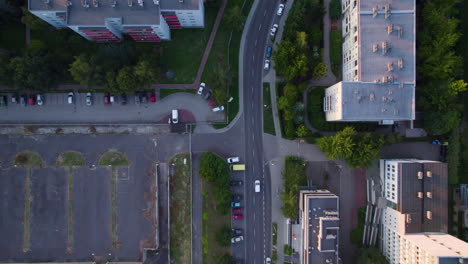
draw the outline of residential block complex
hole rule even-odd
[[[404,120],[415,120],[415,94],[416,76],[415,65],[416,9],[415,0],[342,0],[342,37],[343,81],[336,84],[326,89],[324,100],[324,109],[327,121],[365,121],[378,122],[382,124],[391,124],[395,121]]]
[[[339,213],[339,197],[327,190],[304,190],[300,192],[300,217],[302,233],[302,251],[300,253],[301,264],[324,263],[335,264],[339,263],[339,228],[340,224]]]
[[[137,42],[157,42],[171,39],[170,30],[188,27],[204,27],[204,9],[203,0],[81,0],[28,0],[29,11],[40,18],[57,28],[70,28],[88,40],[99,42],[119,42],[125,33]]]
[[[382,194],[386,201],[386,206],[383,210],[381,221],[380,248],[390,264],[457,264],[468,263],[468,244],[448,234],[448,191],[447,164],[435,161],[395,159],[396,160],[380,160],[380,180],[383,185]]]

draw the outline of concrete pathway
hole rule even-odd
[[[284,157],[278,157],[268,162],[270,172],[271,182],[271,198],[272,204],[271,209],[272,219],[272,223],[276,223],[278,227],[277,232],[277,245],[272,245],[274,251],[276,248],[278,259],[276,263],[284,263],[284,245],[288,243],[287,227],[287,219],[283,215],[281,209],[282,206],[281,195],[284,189],[283,184],[282,173],[284,166]]]

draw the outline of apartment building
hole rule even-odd
[[[416,73],[415,67],[416,47],[415,41],[416,35],[416,9],[415,0],[342,0],[342,43],[343,81],[336,84],[326,89],[324,100],[324,110],[327,121],[359,121],[378,122],[382,124],[391,124],[395,121],[408,120],[415,120],[415,95]]]
[[[408,159],[389,159],[380,161],[380,175],[382,186],[382,195],[386,200],[386,207],[383,211],[381,221],[379,246],[390,264],[452,264],[468,263],[468,244],[448,234],[448,191],[447,164],[435,161]]]
[[[127,34],[134,40],[138,42],[157,42],[171,39],[170,30],[191,27],[204,27],[204,9],[203,0],[81,0],[28,0],[28,7],[30,12],[57,28],[69,28],[90,41],[103,42],[116,42],[121,41],[123,34]]]
[[[340,223],[339,214],[339,198],[328,190],[302,190],[300,193],[300,218],[302,233],[302,251],[299,252],[301,263],[306,264],[318,263],[325,264],[337,264],[339,260],[339,227]]]

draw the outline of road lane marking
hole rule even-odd
[[[267,10],[265,10],[264,13],[264,18],[266,16]]]
[[[255,48],[257,45],[258,39],[256,39],[255,42]]]
[[[258,31],[259,30],[260,31],[262,26],[260,23]]]

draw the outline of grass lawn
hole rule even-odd
[[[332,70],[334,74],[338,77],[340,74],[339,69],[341,64],[342,58],[342,44],[341,31],[337,30],[331,30],[330,35],[330,58],[332,66]]]
[[[107,165],[114,166],[128,166],[129,164],[128,160],[127,159],[123,153],[116,151],[108,151],[102,155],[99,161],[99,165],[103,166]]]
[[[7,25],[0,28],[0,49],[3,49],[20,53],[25,47],[25,28],[23,24],[13,24],[11,25]]]
[[[360,245],[362,244],[362,239],[364,230],[365,218],[366,211],[366,207],[365,206],[358,209],[358,222],[357,227],[352,230],[351,231],[351,241],[353,244]]]
[[[40,155],[34,152],[22,152],[14,157],[13,162],[14,166],[31,166],[42,167],[43,163],[42,159]]]
[[[270,88],[270,84],[268,83],[263,83],[263,129],[264,133],[268,133],[276,136],[274,124],[273,115],[271,104]],[[264,106],[266,105],[267,107]]]
[[[162,99],[170,95],[175,93],[179,93],[182,92],[195,94],[198,91],[195,89],[161,89],[160,92],[160,99]]]
[[[82,154],[79,152],[73,151],[69,151],[67,152],[61,153],[57,159],[56,164],[56,166],[83,166],[85,163]]]
[[[228,83],[228,94],[234,98],[232,102],[228,103],[226,106],[227,123],[223,124],[215,124],[214,128],[222,128],[227,126],[236,116],[239,110],[239,82],[238,77],[239,59],[240,41],[241,43],[242,32],[238,31],[232,33],[223,16],[223,19],[220,24],[216,37],[213,43],[212,49],[202,76],[202,80],[206,83],[208,88],[216,89],[216,87],[212,87],[210,84],[216,83],[214,72],[219,68],[228,68],[229,71],[227,75],[230,77]],[[237,5],[241,7],[243,5],[242,13],[247,17],[254,0],[229,0],[225,9],[224,16],[229,10],[229,9]]]
[[[219,215],[216,210],[216,203],[213,196],[213,185],[210,184],[203,181],[202,185],[203,193],[203,217],[202,223],[203,233],[202,237],[203,257],[203,264],[218,264],[221,258],[225,255],[230,253],[230,247],[220,247],[216,241],[216,232],[222,228],[226,226],[230,226],[230,215]]]
[[[191,175],[190,158],[189,154],[179,154],[172,159],[171,164],[175,164],[175,171],[170,180],[170,206],[171,232],[170,249],[171,261],[174,263],[191,263],[191,193]],[[184,164],[184,159],[186,159],[186,164]]]

